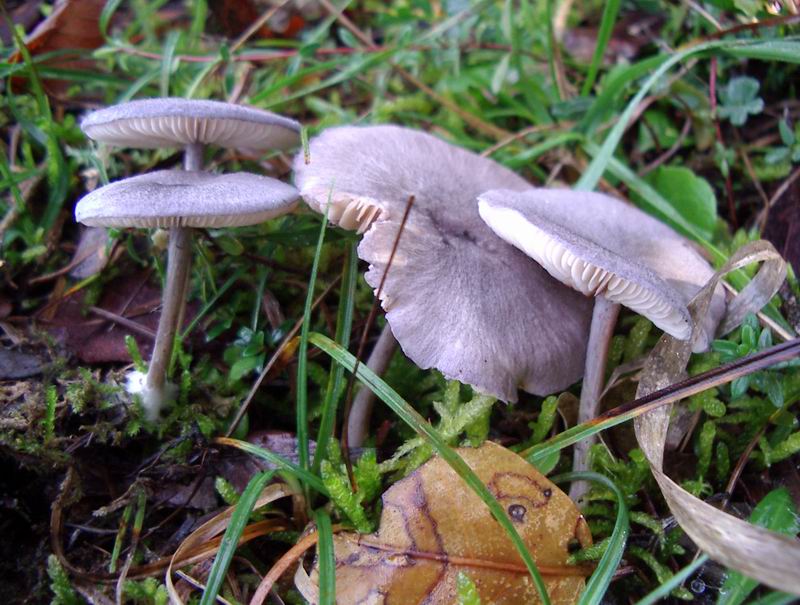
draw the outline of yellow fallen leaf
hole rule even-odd
[[[380,529],[373,535],[341,533],[334,536],[336,567],[336,602],[340,604],[361,604],[456,603],[456,576],[461,571],[467,573],[477,588],[483,603],[505,605],[537,603],[539,599],[524,563],[506,533],[494,519],[486,506],[444,461],[437,456],[384,492]],[[518,455],[494,443],[488,442],[479,448],[462,448],[457,451],[503,506],[531,553],[544,579],[553,604],[570,604],[576,602],[589,572],[586,568],[566,565],[570,550],[591,545],[591,536],[585,520],[569,497]],[[310,577],[316,582],[316,568]]]

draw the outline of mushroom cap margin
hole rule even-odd
[[[76,220],[90,226],[117,227],[225,227],[253,225],[290,212],[296,207],[300,193],[292,186],[272,178],[246,173],[218,174],[175,170],[162,170],[121,180],[97,189],[83,197],[75,207]]]
[[[663,223],[632,206],[605,194],[561,189],[532,188],[523,192],[503,190],[485,192],[478,197],[480,215],[498,235],[537,261],[556,279],[587,295],[603,295],[647,317],[659,328],[679,339],[689,339],[693,332],[687,304],[715,272],[687,240]],[[695,352],[707,349],[725,310],[724,291],[718,287],[713,298],[709,314],[693,345]]]

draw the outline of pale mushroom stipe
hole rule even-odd
[[[554,189],[531,189],[522,192],[506,190],[487,192],[479,196],[479,214],[497,235],[526,253],[558,280],[595,300],[580,403],[578,422],[585,422],[597,416],[601,390],[604,382],[607,351],[621,304],[652,320],[655,325],[676,338],[684,340],[692,339],[694,351],[701,351],[707,348],[725,311],[725,298],[721,287],[716,291],[706,323],[702,326],[693,326],[687,304],[713,274],[713,270],[687,240],[659,221],[630,205],[604,194]],[[594,440],[585,439],[575,445],[574,470],[581,471],[587,469],[587,453]],[[574,483],[570,494],[574,498],[581,496],[586,484]]]
[[[310,164],[301,154],[294,159],[295,179],[305,201],[318,212],[326,212],[333,223],[365,234],[358,248],[359,257],[370,264],[365,280],[375,289],[380,285],[409,197],[415,199],[380,296],[387,320],[404,353],[422,369],[436,368],[445,375],[505,401],[517,401],[517,388],[544,395],[566,387],[580,379],[591,311],[590,300],[554,280],[542,268],[493,233],[478,215],[477,196],[488,189],[501,188],[523,191],[530,186],[520,177],[500,165],[420,131],[394,126],[330,128],[310,141]]]
[[[190,280],[192,228],[239,226],[256,224],[291,211],[295,207],[298,194],[294,187],[270,178],[246,173],[219,175],[201,172],[205,144],[254,150],[283,149],[299,143],[300,124],[267,111],[220,102],[166,98],[133,101],[93,112],[80,124],[87,136],[99,142],[120,146],[151,148],[184,146],[184,171],[160,171],[115,182],[86,195],[76,206],[76,220],[92,225],[124,227],[168,227],[170,232],[167,271],[162,308],[153,351],[145,377],[134,371],[128,378],[129,391],[140,394],[149,419],[156,419],[163,405],[171,399],[173,389],[166,381],[176,335],[182,319]]]

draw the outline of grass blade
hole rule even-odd
[[[495,518],[507,533],[520,554],[540,595],[543,605],[549,605],[550,601],[542,578],[530,553],[502,507],[487,488],[457,453],[447,445],[437,431],[388,385],[363,364],[358,364],[356,377],[369,388],[399,417],[411,428],[426,440],[441,458],[445,460],[461,478],[481,499],[488,507]],[[356,365],[356,358],[329,338],[318,333],[310,334],[309,342],[318,347],[351,372]]]
[[[587,76],[581,90],[581,96],[588,96],[590,93],[594,84],[614,28],[621,4],[621,0],[610,0],[605,6],[600,26],[598,33],[596,45]]]
[[[200,601],[200,605],[213,605],[220,590],[231,561],[237,548],[240,538],[249,518],[256,501],[266,485],[273,476],[275,472],[263,472],[256,475],[250,480],[241,497],[231,517],[210,571],[206,587]]]
[[[334,554],[333,537],[331,521],[329,516],[324,510],[317,510],[315,517],[317,526],[318,538],[319,596],[319,605],[335,605],[335,571],[336,567]]]
[[[585,587],[578,602],[578,605],[597,605],[601,603],[622,558],[630,531],[630,524],[628,508],[623,494],[616,484],[608,478],[598,473],[590,472],[575,472],[558,475],[552,479],[555,483],[567,481],[581,480],[592,481],[603,485],[612,490],[617,500],[617,514],[614,527],[605,552]]]
[[[321,224],[310,276],[304,310],[298,354],[296,415],[296,432],[298,441],[299,457],[299,466],[305,470],[309,469],[309,445],[307,408],[308,404],[307,365],[307,355],[311,309],[313,303],[317,274],[328,221],[326,212]]]
[[[339,364],[334,364],[331,369],[322,410],[320,424],[317,439],[317,445],[311,470],[318,475],[321,462],[326,456],[329,441],[332,437],[338,402],[344,383],[343,377],[345,369]],[[342,281],[336,328],[335,341],[345,349],[349,347],[350,334],[352,325],[356,286],[358,274],[357,265],[356,243],[351,243],[348,247]]]
[[[709,560],[708,556],[704,554],[675,574],[666,582],[637,602],[635,605],[651,605],[667,597],[672,591],[678,587],[699,568]]]
[[[280,469],[294,475],[297,479],[313,488],[321,494],[327,495],[327,491],[321,480],[316,476],[281,456],[270,451],[248,442],[225,437],[220,437],[214,440],[216,443],[235,447],[249,454],[263,459],[276,466]]]
[[[524,457],[531,463],[537,466],[562,449],[585,438],[617,425],[621,424],[663,405],[676,402],[703,391],[732,381],[737,378],[795,358],[800,354],[800,339],[795,339],[703,373],[612,409],[592,420],[563,431],[557,435],[520,453]]]
[[[730,40],[710,41],[685,48],[673,54],[662,63],[642,85],[637,93],[629,102],[592,161],[575,186],[579,190],[593,190],[604,173],[613,154],[628,126],[630,120],[638,106],[655,84],[659,82],[672,67],[692,56],[712,51],[722,51],[735,54],[740,57],[757,58],[766,58],[794,63],[800,61],[796,49],[800,47],[795,39],[785,40],[780,44],[749,40],[729,39]]]

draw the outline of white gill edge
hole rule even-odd
[[[353,230],[360,234],[365,233],[374,222],[382,217],[386,217],[385,212],[378,201],[371,197],[338,191],[331,192],[331,188],[312,185],[304,187],[301,192],[302,196],[313,209],[322,214],[328,213],[328,221],[347,230]]]
[[[676,338],[687,339],[691,337],[691,326],[687,324],[682,313],[663,298],[657,292],[635,283],[578,257],[544,231],[533,225],[519,212],[513,209],[493,207],[481,200],[479,204],[480,215],[496,234],[538,262],[551,276],[587,296],[604,296],[611,301],[623,305],[648,318],[658,327]]]

